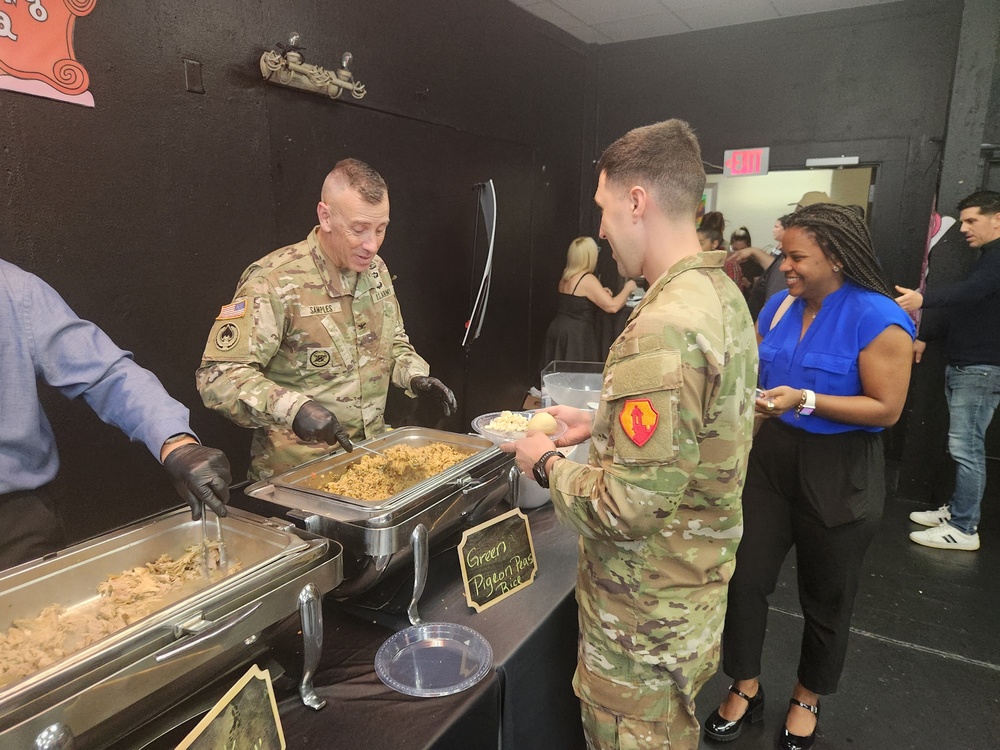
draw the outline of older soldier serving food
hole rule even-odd
[[[536,433],[503,448],[516,450],[518,465],[550,488],[558,517],[581,534],[577,587],[581,636],[574,688],[580,700],[588,748],[697,748],[699,739],[693,698],[717,668],[729,578],[742,531],[741,496],[751,439],[757,359],[752,323],[741,293],[723,272],[724,252],[701,252],[693,219],[706,181],[697,140],[685,122],[671,120],[631,131],[608,148],[598,164],[599,180],[595,200],[602,210],[601,237],[609,240],[623,277],[651,279],[649,290],[612,347],[606,364],[600,404],[595,415],[563,406],[547,409],[569,427],[557,444],[564,446],[591,440],[588,464],[566,460],[544,434]]]
[[[256,429],[252,445],[251,480],[264,479],[326,453],[334,443],[352,451],[352,439],[373,437],[384,429],[383,417],[390,382],[414,395],[431,399],[449,416],[456,408],[454,394],[439,380],[429,376],[429,367],[408,341],[388,270],[378,254],[389,222],[389,203],[386,183],[374,169],[356,159],[339,161],[325,179],[317,209],[319,225],[301,242],[272,252],[245,270],[233,301],[222,308],[210,333],[196,381],[205,405],[221,412],[240,425]]]

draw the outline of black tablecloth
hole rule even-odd
[[[400,607],[386,611],[368,611],[327,600],[324,604],[324,652],[315,682],[317,692],[328,704],[319,712],[303,707],[297,693],[281,690],[279,708],[288,748],[442,749],[471,750],[501,748],[512,750],[579,750],[584,746],[577,701],[572,692],[571,679],[576,657],[577,628],[574,589],[578,538],[559,525],[550,505],[528,513],[539,570],[534,583],[479,614],[466,605],[456,549],[436,553],[431,561],[428,582],[419,607],[424,620],[459,623],[477,630],[493,647],[495,671],[468,691],[440,698],[417,698],[400,694],[383,685],[373,669],[377,648],[395,632],[410,625]],[[286,664],[295,663],[298,639],[286,638],[276,654]],[[405,580],[399,601],[407,601]]]

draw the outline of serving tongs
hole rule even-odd
[[[359,449],[383,458],[390,460],[388,456],[383,453],[359,444],[354,444],[354,449]]]
[[[210,509],[206,506],[202,510],[201,522],[202,536],[201,548],[202,556],[202,570],[206,579],[210,579],[210,560],[211,550],[213,546],[218,549],[219,557],[219,569],[223,575],[227,574],[229,565],[227,548],[224,539],[221,520],[219,516],[215,515],[215,523],[217,540],[209,540],[207,515]]]

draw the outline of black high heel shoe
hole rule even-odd
[[[747,709],[739,719],[731,720],[723,718],[717,709],[709,716],[704,725],[706,737],[719,742],[726,742],[736,740],[741,734],[745,724],[753,725],[763,720],[764,712],[764,693],[762,685],[758,683],[757,693],[752,697],[748,696],[733,685],[728,690],[747,701]]]
[[[793,698],[790,701],[790,705],[796,705],[812,712],[816,717],[817,723],[810,735],[806,736],[801,736],[790,733],[787,728],[787,724],[783,727],[778,739],[778,745],[781,750],[808,750],[813,747],[816,737],[816,730],[818,727],[818,718],[820,711],[819,705],[814,706],[809,704],[804,703]]]

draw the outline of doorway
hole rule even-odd
[[[753,246],[764,247],[773,244],[771,232],[775,219],[794,210],[796,202],[807,192],[814,191],[825,193],[833,202],[843,205],[855,205],[863,207],[866,221],[870,221],[877,168],[874,164],[848,168],[771,171],[768,175],[729,177],[719,174],[708,175],[706,190],[706,211],[721,211],[726,219],[726,232],[730,233],[740,227],[746,227],[750,234]]]

